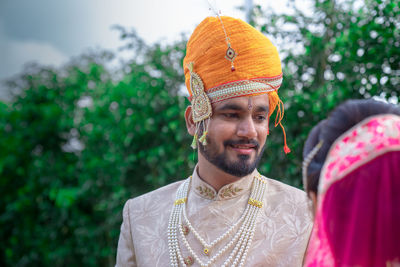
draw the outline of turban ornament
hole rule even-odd
[[[196,130],[191,147],[196,150],[197,146],[197,141],[200,122],[203,125],[202,130],[202,135],[199,140],[204,146],[207,145],[206,139],[209,120],[212,114],[212,110],[211,103],[207,95],[204,91],[203,83],[199,75],[193,71],[193,62],[188,63],[188,68],[190,72],[190,87],[192,94],[192,102],[191,100],[192,108],[192,116],[193,120],[196,124]],[[204,121],[207,120],[207,123]]]

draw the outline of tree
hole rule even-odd
[[[400,54],[398,53],[400,44],[400,0],[386,1],[380,0],[376,1],[368,0],[363,2],[349,1],[316,0],[308,2],[311,6],[311,11],[297,8],[294,1],[289,3],[291,14],[275,14],[268,10],[263,11],[259,5],[255,10],[256,20],[261,30],[275,39],[278,48],[282,48],[284,81],[279,93],[284,100],[287,110],[284,121],[287,131],[288,139],[293,151],[287,159],[277,152],[280,142],[280,137],[275,134],[270,136],[271,152],[269,156],[278,155],[274,160],[274,165],[270,160],[262,166],[268,167],[273,175],[280,178],[289,183],[297,186],[301,185],[301,170],[302,148],[310,129],[321,120],[327,117],[328,113],[344,100],[352,98],[369,98],[375,96],[397,103],[399,99],[400,69]]]
[[[158,44],[148,47],[133,33],[122,31],[128,47],[136,56],[113,73],[106,67],[113,58],[111,53],[97,53],[83,56],[64,67],[56,69],[34,65],[18,78],[9,83],[10,88],[19,93],[11,103],[0,103],[1,126],[0,151],[1,199],[0,234],[2,239],[0,265],[15,265],[65,266],[69,265],[104,266],[114,265],[115,253],[121,220],[121,212],[124,202],[130,198],[185,177],[194,164],[188,147],[191,141],[185,130],[183,114],[187,99],[177,93],[183,81],[181,66],[185,41],[163,47]]]

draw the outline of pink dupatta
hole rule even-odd
[[[336,140],[331,147],[321,172],[319,184],[317,209],[314,227],[306,257],[305,266],[310,267],[379,267],[400,266],[400,116],[386,114],[367,118],[349,130]]]

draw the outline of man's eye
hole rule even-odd
[[[227,118],[237,118],[240,116],[236,113],[223,113],[223,116]]]
[[[257,115],[256,118],[256,120],[261,121],[263,121],[267,119],[266,116],[262,115]]]

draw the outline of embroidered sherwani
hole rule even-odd
[[[264,204],[256,222],[255,235],[244,266],[286,266],[290,267],[301,266],[312,226],[307,197],[303,191],[274,180],[262,177],[266,182],[266,189],[263,202]],[[118,245],[117,258],[117,266],[129,266],[162,267],[170,265],[167,230],[170,215],[176,195],[176,191],[183,181],[179,181],[133,199],[127,201],[123,210],[123,221]],[[193,173],[188,195],[187,206],[187,211],[188,218],[194,228],[207,243],[211,243],[215,239],[221,235],[240,218],[246,207],[252,187],[253,177],[259,173],[255,170],[252,174],[242,178],[235,182],[224,186],[217,192],[197,175],[197,170]],[[210,257],[202,253],[203,247],[190,230],[186,237],[189,243],[196,253],[205,262],[217,251],[231,240],[236,230],[210,250]],[[212,266],[221,266],[232,250],[228,250]],[[179,246],[183,257],[190,256],[179,235]],[[199,266],[196,261],[192,266]]]

